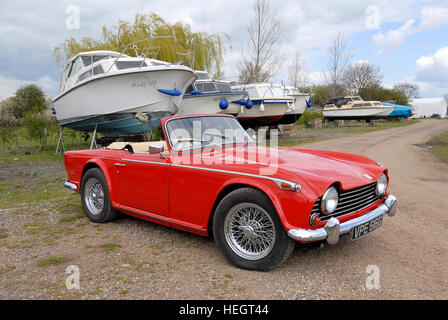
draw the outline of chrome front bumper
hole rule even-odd
[[[312,242],[326,239],[329,244],[333,245],[338,243],[340,235],[346,234],[350,232],[350,230],[356,226],[363,224],[380,216],[387,214],[393,217],[396,213],[396,196],[390,195],[385,199],[383,204],[368,213],[356,218],[340,223],[338,219],[333,217],[329,219],[323,228],[314,229],[301,229],[299,228],[288,230],[288,236],[296,240],[306,242]]]
[[[64,186],[74,191],[77,191],[77,186],[74,184],[68,181],[65,181],[64,184]]]

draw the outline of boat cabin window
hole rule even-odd
[[[73,63],[69,74],[69,78],[72,77],[78,73],[83,67],[82,61],[80,57],[78,57]]]
[[[274,95],[277,96],[284,96],[284,94],[283,90],[279,87],[272,87],[271,89]]]
[[[101,65],[102,64],[99,64],[92,69],[93,71],[93,75],[96,75],[104,73],[104,71]]]
[[[92,76],[92,69],[89,69],[89,70],[81,74],[78,78],[77,82],[83,81],[84,80]]]
[[[255,88],[245,88],[245,89],[248,93],[249,97],[257,97],[259,96]]]
[[[90,69],[79,76],[77,82],[83,81],[84,80],[94,75],[96,75],[104,73],[104,71],[101,65],[102,64],[100,64]]]
[[[218,90],[214,82],[196,82],[195,85],[198,91],[207,92],[217,92]]]
[[[145,67],[147,66],[146,62],[138,61],[118,61],[117,60],[116,65],[119,70],[131,68]]]
[[[106,56],[103,55],[99,56],[84,56],[80,57],[82,58],[83,65],[86,67],[98,61],[102,60],[106,58],[108,58],[111,56]]]
[[[263,86],[259,87],[260,96],[265,97],[270,97],[274,96],[274,94],[269,86]]]
[[[341,97],[342,98],[338,98],[330,99],[328,103],[329,104],[334,104],[338,107],[340,107],[347,104],[352,99],[347,99],[347,98]]]
[[[223,92],[230,92],[232,91],[231,88],[230,84],[222,82],[216,82],[216,86],[218,90],[218,91]]]

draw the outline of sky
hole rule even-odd
[[[383,85],[391,88],[395,83],[408,82],[419,85],[421,97],[440,97],[448,94],[448,1],[384,0],[286,0],[268,2],[278,9],[284,29],[277,48],[288,56],[279,74],[274,80],[279,83],[287,78],[292,60],[296,52],[300,53],[310,84],[324,84],[323,72],[328,62],[328,46],[340,32],[347,38],[347,49],[353,53],[353,61],[366,60],[380,67],[383,75]],[[55,97],[58,92],[61,68],[56,62],[53,53],[54,48],[68,38],[73,37],[78,40],[85,36],[100,40],[103,26],[112,27],[120,20],[133,22],[136,13],[156,13],[170,23],[180,21],[190,24],[193,31],[205,31],[209,33],[225,33],[231,38],[227,41],[224,57],[224,77],[235,81],[238,77],[241,55],[248,41],[247,26],[253,16],[252,6],[253,0],[200,1],[194,0],[81,0],[0,0],[0,101],[14,94],[17,89],[26,84],[38,84],[48,97]]]

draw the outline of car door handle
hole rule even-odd
[[[120,163],[114,163],[115,166],[120,166],[124,167],[127,165]]]

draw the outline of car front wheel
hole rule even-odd
[[[107,183],[102,171],[98,168],[91,168],[84,175],[81,182],[81,197],[82,205],[87,217],[92,221],[102,223],[112,221],[118,216],[118,212],[111,205]]]
[[[217,245],[224,253],[227,259],[233,264],[241,268],[265,271],[274,269],[286,260],[293,250],[295,243],[292,239],[288,237],[285,231],[274,207],[268,197],[259,190],[251,188],[242,188],[229,193],[219,204],[216,210],[213,222],[213,231]]]

